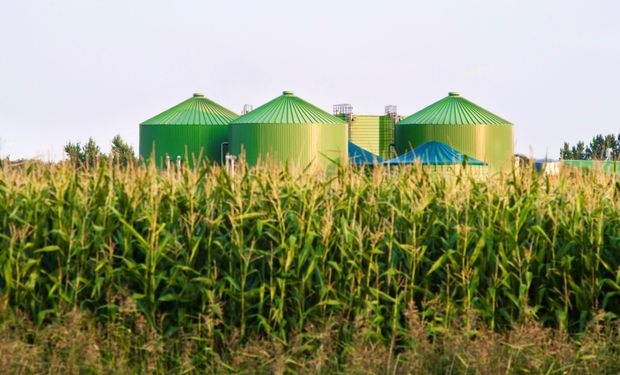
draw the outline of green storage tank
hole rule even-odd
[[[384,158],[389,158],[396,155],[391,155],[391,146],[393,143],[393,136],[394,118],[389,115],[372,115],[340,114],[336,116],[346,121],[350,121],[349,128],[349,140],[360,147]]]
[[[395,127],[395,146],[399,155],[430,141],[437,141],[445,143],[462,153],[470,155],[479,160],[486,162],[492,170],[507,169],[512,168],[514,148],[513,124],[486,110],[459,95],[455,92],[450,92],[449,96],[398,122]]]
[[[178,157],[184,158],[187,156],[191,164],[200,157],[212,161],[221,162],[222,144],[228,142],[228,123],[239,116],[235,113],[206,98],[200,93],[195,93],[192,97],[185,101],[140,124],[140,141],[139,152],[141,157],[147,160],[153,157],[158,166],[162,166],[167,155],[174,161]]]
[[[234,155],[239,155],[244,151],[246,160],[249,165],[256,165],[259,160],[265,161],[270,160],[283,163],[287,162],[304,167],[312,163],[325,166],[332,166],[334,161],[341,163],[347,163],[347,123],[296,96],[291,91],[284,91],[282,95],[231,122],[229,128],[230,152]]]

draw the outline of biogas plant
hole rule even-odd
[[[165,167],[172,161],[186,162],[192,165],[206,161],[222,163],[243,154],[248,165],[252,166],[264,161],[294,164],[304,167],[312,164],[328,166],[338,163],[348,163],[357,165],[385,163],[391,165],[418,163],[438,167],[454,164],[481,166],[495,171],[512,167],[514,147],[513,124],[470,101],[455,92],[409,116],[400,116],[395,105],[386,106],[384,115],[363,115],[354,113],[351,104],[334,104],[333,115],[295,95],[292,91],[284,91],[280,96],[254,109],[247,104],[240,116],[199,93],[140,124],[140,157]]]

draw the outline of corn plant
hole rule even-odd
[[[459,322],[472,331],[479,321],[500,332],[530,318],[571,333],[581,332],[597,311],[620,314],[620,180],[614,175],[565,171],[560,177],[542,176],[526,169],[482,178],[458,169],[438,175],[416,166],[387,170],[379,167],[369,170],[342,167],[336,171],[293,170],[287,167],[241,168],[234,177],[216,165],[162,172],[151,165],[122,169],[108,161],[87,172],[65,164],[0,168],[0,294],[13,311],[24,312],[41,327],[70,309],[86,310],[104,325],[120,321],[123,300],[132,302],[150,327],[166,338],[184,331],[212,353],[225,352],[227,340],[272,337],[286,344],[293,337],[336,322],[338,344],[344,351],[360,326],[368,340],[386,343],[393,353],[408,345],[405,316],[412,306],[433,337]]]

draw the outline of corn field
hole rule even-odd
[[[122,168],[103,163],[89,171],[64,164],[0,168],[0,320],[15,335],[22,321],[30,322],[31,332],[41,331],[76,314],[87,317],[75,326],[87,325],[111,342],[98,344],[98,361],[110,365],[115,361],[111,341],[122,347],[136,364],[132,371],[188,371],[243,372],[235,363],[235,347],[269,342],[274,351],[285,352],[295,346],[301,359],[329,349],[331,360],[308,366],[292,359],[269,363],[268,372],[331,372],[350,362],[351,349],[362,344],[384,352],[382,367],[365,370],[398,373],[404,357],[424,341],[438,344],[457,327],[469,338],[513,334],[527,324],[580,341],[593,322],[615,323],[620,310],[620,178],[614,175],[565,171],[560,177],[541,176],[527,169],[486,178],[474,177],[457,170],[452,176],[436,175],[415,166],[390,170],[379,168],[362,170],[343,168],[331,173],[292,171],[286,168],[240,168],[234,176],[216,166],[165,172],[151,167]],[[454,360],[451,368],[457,373],[475,372],[475,364]],[[543,362],[546,369],[581,372],[580,367],[562,368]],[[516,356],[505,372],[519,371]],[[20,342],[36,346],[38,340],[23,336]],[[154,364],[148,365],[148,353],[155,353]],[[587,352],[579,361],[587,370]],[[181,353],[191,353],[184,366]],[[148,344],[149,334],[160,346]],[[618,355],[619,343],[608,355]],[[191,349],[181,347],[179,336]]]

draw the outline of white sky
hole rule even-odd
[[[62,158],[62,146],[68,141],[86,141],[90,135],[107,151],[114,134],[119,134],[137,148],[139,123],[200,91],[213,100],[238,113],[245,102],[258,106],[288,90],[330,112],[334,103],[351,103],[358,114],[382,114],[385,104],[397,104],[400,114],[411,114],[455,91],[515,124],[516,152],[556,157],[563,141],[589,140],[596,134],[620,133],[620,118],[617,114],[620,95],[620,0],[532,0],[360,1],[314,1],[84,0],[0,0],[0,156]]]

